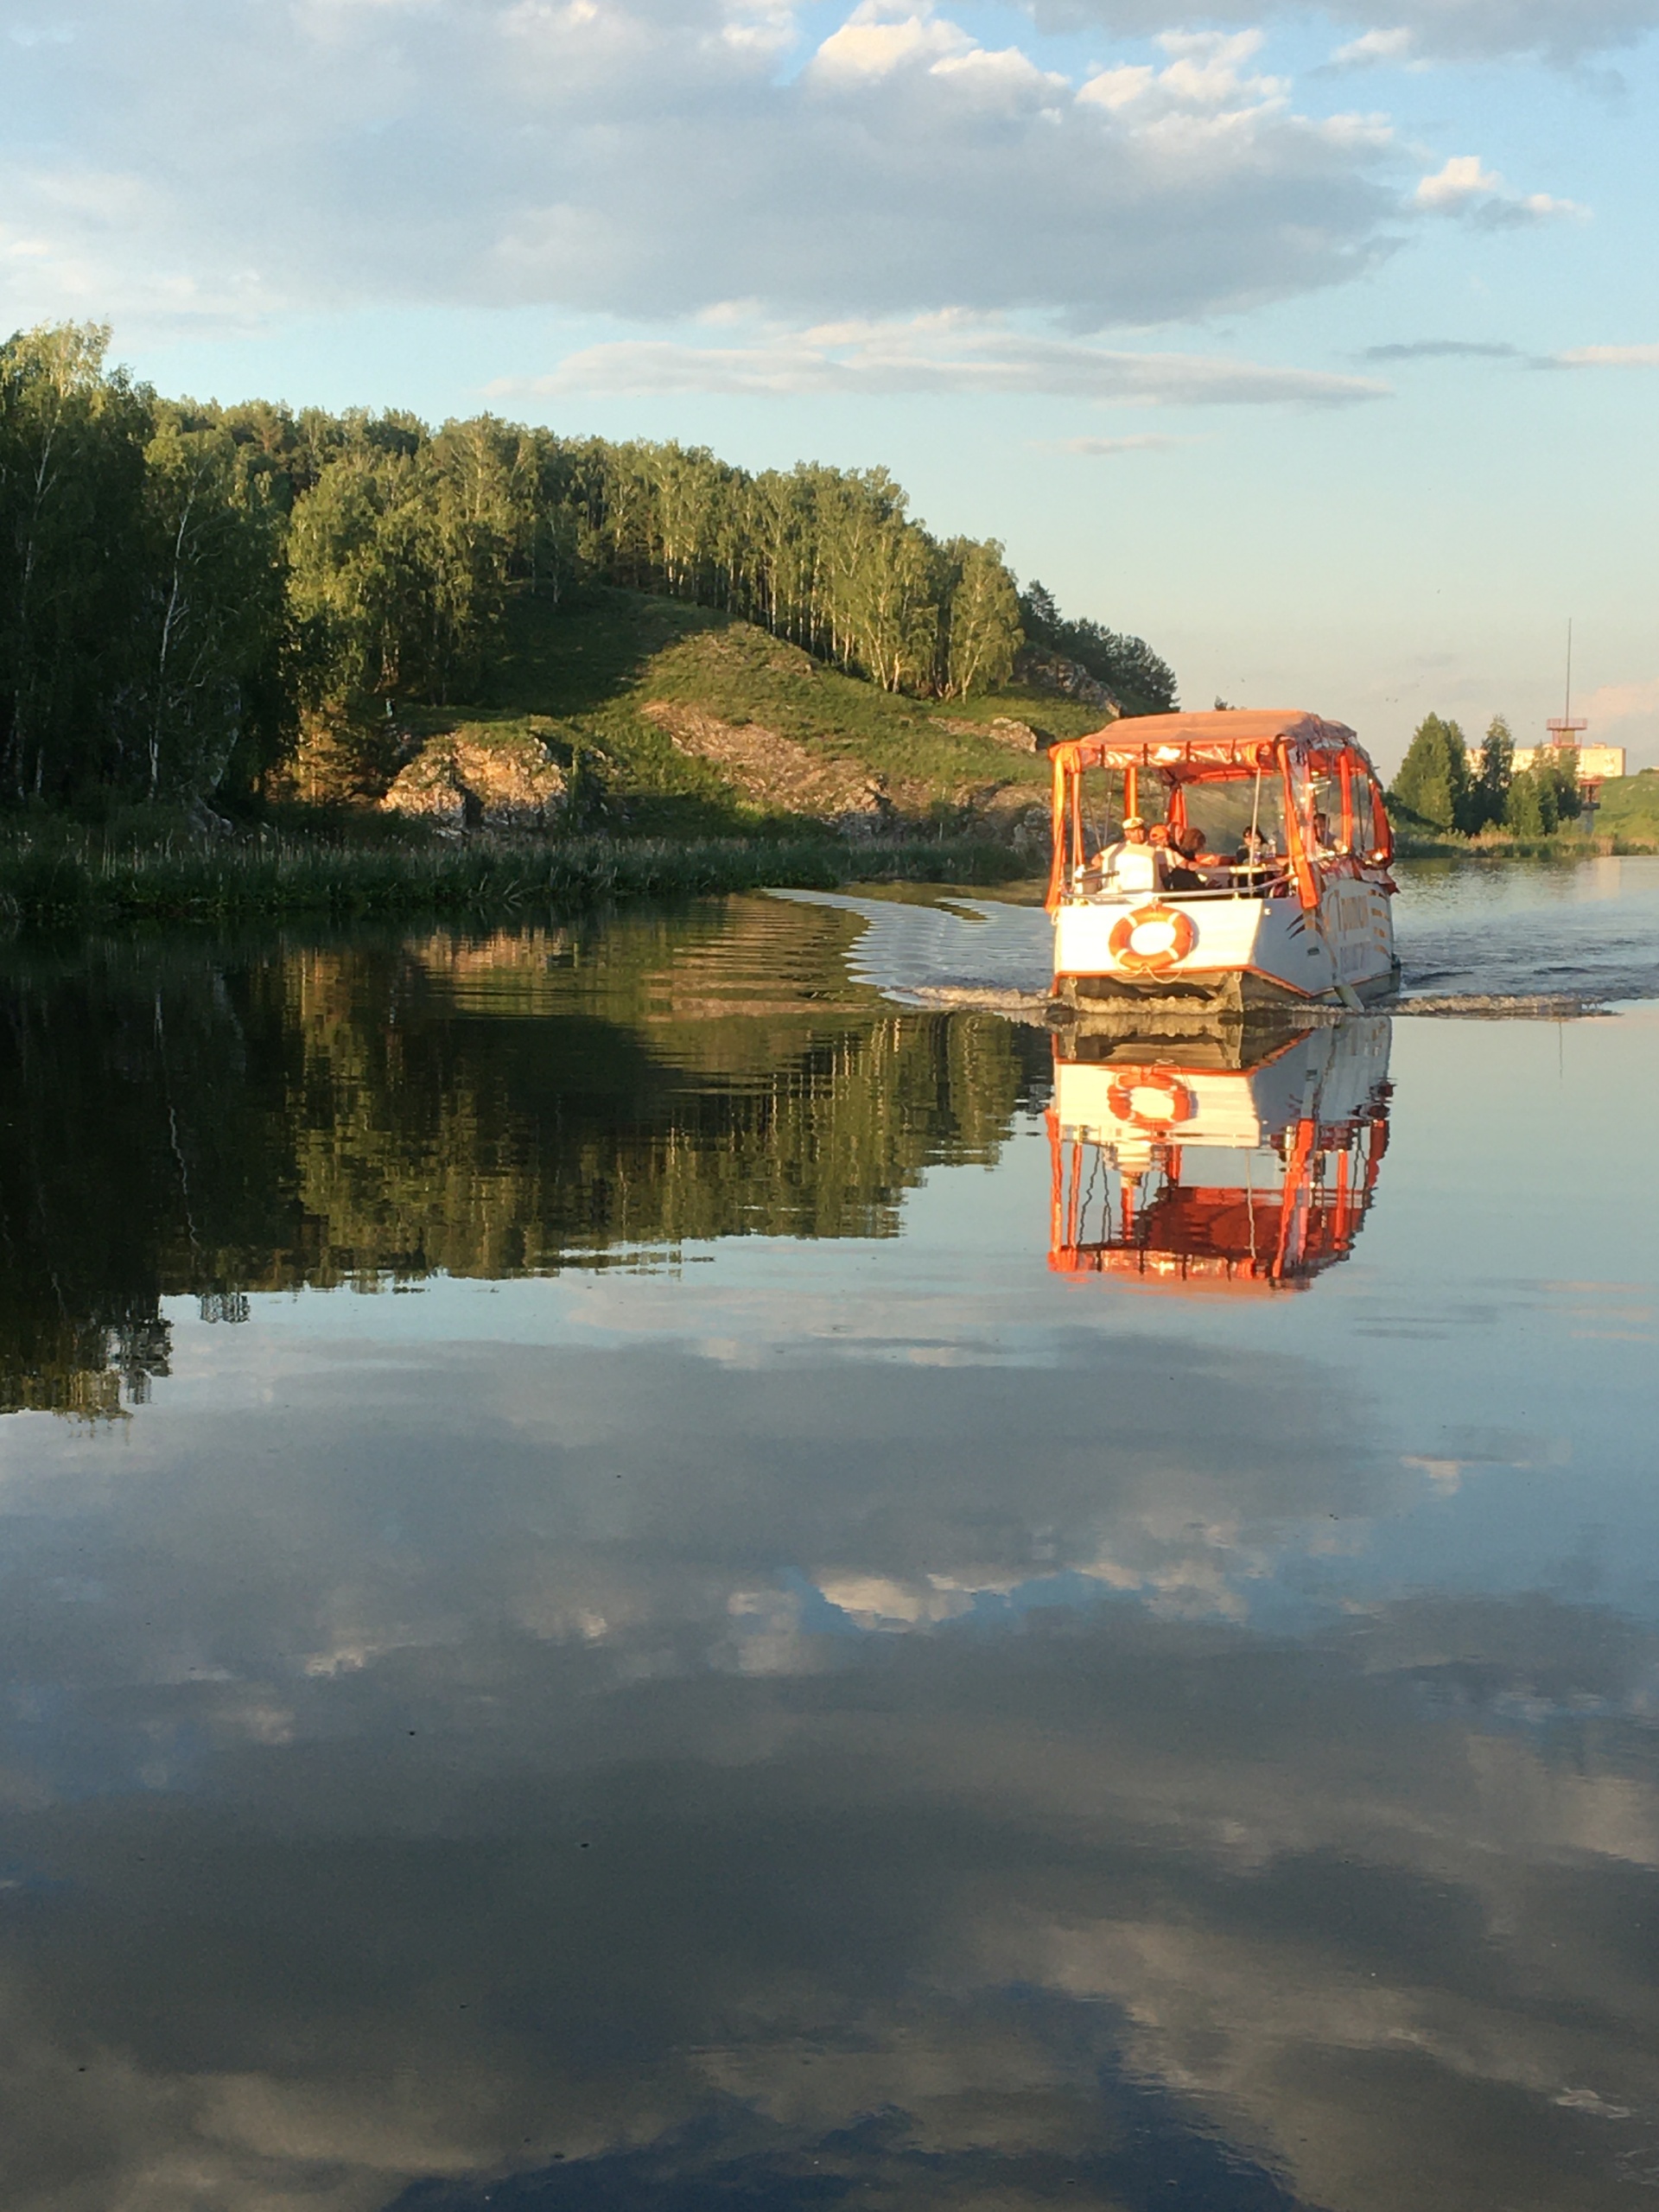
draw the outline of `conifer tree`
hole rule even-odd
[[[1471,834],[1504,821],[1509,793],[1513,776],[1514,744],[1510,727],[1504,716],[1497,714],[1491,721],[1470,784],[1466,803],[1466,825]]]

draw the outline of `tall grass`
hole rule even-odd
[[[734,837],[677,841],[585,836],[539,840],[476,836],[461,842],[385,846],[272,833],[215,840],[173,833],[150,843],[112,843],[94,833],[54,825],[48,831],[17,830],[0,839],[0,920],[30,930],[181,922],[213,925],[285,917],[496,916],[538,912],[569,912],[613,903],[752,889],[766,886],[831,888],[859,880],[1002,882],[1030,871],[1005,843],[963,838],[777,841]]]
[[[1500,830],[1486,830],[1471,838],[1452,831],[1437,834],[1396,831],[1395,850],[1401,859],[1487,858],[1567,860],[1617,855],[1649,855],[1659,851],[1659,833],[1646,835],[1599,830],[1590,835],[1574,829],[1532,837]]]

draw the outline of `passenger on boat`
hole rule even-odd
[[[1203,835],[1195,826],[1170,828],[1167,838],[1169,858],[1164,878],[1166,887],[1175,892],[1201,890],[1208,887],[1208,878],[1192,865],[1203,847]]]
[[[1161,881],[1163,855],[1151,843],[1143,817],[1131,816],[1124,817],[1122,839],[1103,848],[1097,860],[1101,889],[1106,892],[1121,891],[1141,892],[1158,889]]]
[[[1236,887],[1257,891],[1267,883],[1278,868],[1277,858],[1270,840],[1255,826],[1246,828],[1234,859],[1233,879]]]

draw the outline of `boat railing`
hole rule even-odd
[[[1209,880],[1198,886],[1179,887],[1166,880],[1138,887],[1122,886],[1087,867],[1072,872],[1067,888],[1068,897],[1109,904],[1137,904],[1153,897],[1172,898],[1183,902],[1290,896],[1293,883],[1287,865],[1281,863],[1266,868],[1257,866],[1214,867],[1203,871]]]

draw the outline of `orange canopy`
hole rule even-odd
[[[1077,800],[1084,772],[1094,768],[1122,771],[1125,814],[1137,810],[1136,780],[1149,772],[1176,791],[1192,783],[1231,781],[1274,771],[1283,779],[1286,852],[1301,905],[1310,912],[1319,905],[1319,887],[1309,850],[1313,822],[1300,820],[1298,791],[1306,795],[1311,780],[1325,775],[1341,779],[1344,845],[1352,838],[1355,790],[1376,785],[1375,771],[1351,728],[1303,710],[1226,709],[1123,719],[1085,737],[1058,743],[1050,748],[1053,845],[1047,904],[1052,912],[1065,898],[1069,874],[1083,868],[1083,819]],[[1367,798],[1365,810],[1373,830],[1364,841],[1370,861],[1385,865],[1392,849],[1384,813]]]
[[[1327,721],[1306,710],[1249,709],[1135,717],[1111,724],[1093,734],[1052,746],[1048,758],[1060,773],[1096,766],[1161,768],[1176,772],[1219,768],[1245,770],[1271,766],[1280,740],[1301,753],[1337,752],[1357,746],[1355,733],[1344,725]]]

